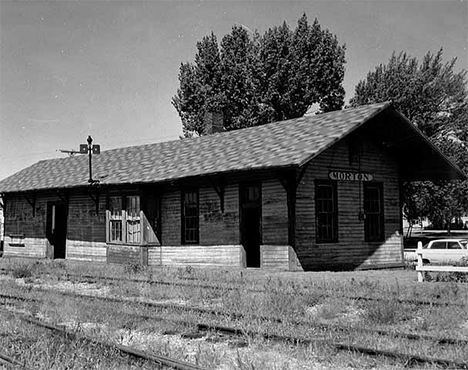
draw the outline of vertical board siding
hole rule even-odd
[[[314,179],[328,179],[328,172],[334,170],[359,172],[357,165],[350,166],[349,162],[348,147],[345,141],[339,142],[311,161],[306,172],[299,185],[297,195],[296,224],[296,251],[298,259],[299,268],[308,270],[347,267],[355,268],[370,265],[383,265],[402,262],[401,257],[401,249],[399,196],[398,169],[397,165],[391,157],[382,149],[377,147],[369,140],[364,140],[364,150],[361,165],[361,172],[373,174],[373,181],[383,182],[384,202],[385,237],[384,242],[370,243],[364,242],[364,222],[359,220],[359,201],[363,196],[363,188],[361,184],[361,198],[359,196],[359,183],[351,181],[337,181],[338,211],[338,243],[316,243],[315,224],[315,210],[314,197],[315,188]]]
[[[262,181],[262,242],[266,245],[288,245],[288,218],[287,195],[285,189],[278,180]]]

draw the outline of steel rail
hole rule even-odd
[[[20,319],[35,325],[61,334],[70,339],[80,340],[110,348],[116,349],[122,353],[144,360],[153,362],[163,367],[178,370],[205,370],[199,366],[165,356],[149,353],[132,347],[119,344],[110,343],[70,330],[63,326],[56,325],[22,314],[5,310],[19,317]]]
[[[331,346],[337,350],[343,351],[344,350],[361,353],[371,356],[381,356],[403,360],[408,364],[414,363],[427,364],[436,364],[451,369],[468,369],[468,362],[456,361],[445,359],[423,356],[408,354],[392,351],[376,349],[339,342],[319,337],[315,338],[304,338],[261,333],[253,331],[247,331],[229,327],[203,324],[199,323],[196,326],[197,330],[204,332],[213,331],[225,334],[240,336],[261,336],[267,340],[272,340],[278,342],[286,342],[303,345],[308,345],[320,343]],[[140,318],[155,319],[162,319],[164,318],[145,315],[134,314]],[[194,324],[190,322],[177,320],[177,323]],[[450,342],[460,344],[455,340],[447,340],[447,344]],[[431,339],[437,341],[440,339],[429,337],[423,339]],[[54,326],[49,324],[44,324],[47,326]],[[466,344],[467,340],[462,343]],[[70,334],[75,335],[75,333]]]
[[[66,272],[67,281],[70,281],[69,277],[81,279],[96,282],[96,280],[103,280],[113,282],[123,282],[145,283],[153,285],[178,286],[192,288],[202,288],[218,290],[236,290],[236,288],[229,286],[217,286],[209,284],[162,281],[143,279],[102,276],[84,275],[75,275]],[[455,303],[444,302],[425,300],[420,300],[404,298],[396,298],[397,303],[430,306],[446,306],[467,307],[468,302],[464,303],[459,302]],[[382,299],[371,297],[353,296],[343,295],[342,298],[360,301],[368,301],[372,302],[377,301],[381,301]],[[248,289],[243,292],[258,293],[268,293],[268,291],[261,289]],[[294,295],[294,294],[303,295],[308,293],[301,290],[297,290],[299,291],[284,293]],[[4,268],[0,268],[0,271],[9,271]],[[323,294],[324,298],[329,295]]]
[[[28,367],[27,368],[25,364],[18,360],[8,355],[1,352],[0,353],[0,364],[2,364],[2,363],[8,366],[17,367],[18,367],[24,370],[32,370],[32,369]]]
[[[204,288],[218,290],[236,290],[236,288],[229,286],[217,286],[209,284],[162,281],[132,278],[112,277],[104,276],[82,275],[76,275],[67,273],[67,277],[79,278],[90,281],[103,280],[113,282],[122,282],[120,281],[139,283],[146,283],[152,285],[176,286],[194,288]],[[404,298],[397,298],[397,303],[436,306],[457,306],[464,307],[468,305],[468,303],[454,303],[424,300],[420,300]],[[360,301],[381,301],[381,299],[372,297],[353,296],[343,295],[342,298]],[[260,289],[248,289],[243,292],[256,293],[268,293],[268,291]],[[293,295],[296,294],[303,295],[308,293],[301,290],[300,291],[284,293]],[[325,294],[322,296],[326,297],[329,296]]]
[[[397,337],[412,340],[423,340],[432,341],[438,344],[459,345],[468,345],[468,339],[464,339],[443,337],[438,337],[427,335],[377,329],[349,327],[336,324],[323,323],[317,322],[295,321],[286,321],[280,318],[251,315],[247,316],[239,313],[227,313],[222,311],[205,308],[172,304],[166,304],[144,301],[138,301],[128,298],[105,297],[86,294],[78,294],[73,292],[69,292],[50,290],[42,288],[34,288],[40,291],[54,292],[74,298],[96,299],[110,302],[121,303],[125,302],[140,305],[144,305],[148,307],[162,309],[174,309],[218,316],[226,316],[238,319],[251,319],[272,322],[290,324],[298,326],[310,326],[324,330],[334,330],[345,331],[354,330],[370,334],[374,334]],[[138,315],[139,317],[151,319],[168,320],[162,317],[148,316]],[[9,298],[13,299],[16,297],[3,294],[0,294],[0,298]],[[176,320],[172,320],[178,323],[185,324],[192,324],[191,322]],[[23,297],[17,297],[21,300],[28,300]],[[32,300],[38,301],[32,297]]]

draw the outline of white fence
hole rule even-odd
[[[416,270],[418,273],[418,282],[424,282],[424,272],[463,272],[468,273],[468,266],[424,266],[423,259],[423,255],[422,242],[418,242],[418,247],[416,251],[417,257],[417,263]]]

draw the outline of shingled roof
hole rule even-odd
[[[103,151],[100,155],[93,156],[93,178],[100,179],[101,185],[154,183],[177,180],[184,178],[238,171],[294,167],[298,167],[304,164],[381,112],[391,107],[391,103],[386,102],[356,108],[303,117],[244,129],[187,139]],[[78,156],[57,159],[43,160],[1,181],[0,189],[2,193],[87,186],[89,177],[87,156]],[[465,176],[457,168],[459,177]]]

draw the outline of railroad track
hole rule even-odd
[[[116,350],[123,354],[134,358],[139,359],[158,365],[160,369],[189,370],[204,370],[204,369],[193,364],[168,357],[142,351],[136,348],[119,344],[106,342],[86,335],[82,333],[78,333],[70,330],[63,326],[54,325],[52,324],[36,318],[8,310],[4,309],[2,310],[6,312],[14,315],[24,321],[39,327],[47,329],[55,333],[59,333],[69,339],[78,340],[86,342],[93,345],[97,345]],[[0,359],[12,365],[19,366],[25,368],[23,363],[7,355],[0,353]]]
[[[139,283],[145,283],[151,285],[158,285],[191,288],[195,288],[219,290],[229,290],[234,291],[238,289],[230,286],[216,286],[211,284],[207,284],[176,281],[164,281],[126,278],[101,276],[98,277],[90,275],[76,275],[67,273],[67,279],[72,278],[82,280],[85,282],[96,282],[100,280],[106,281],[112,283],[118,284],[122,282]],[[454,303],[426,300],[420,300],[401,298],[396,298],[398,303],[426,306],[457,306],[464,307],[468,305],[468,302],[462,302]],[[371,297],[354,296],[348,295],[343,295],[341,298],[359,301],[378,301],[382,299]],[[268,291],[260,289],[246,289],[244,293],[268,293]],[[308,294],[308,292],[303,290],[299,290],[294,292],[282,292],[282,294],[301,295]],[[323,294],[323,297],[327,297],[327,294]]]
[[[11,367],[18,367],[24,370],[33,370],[30,368],[25,366],[24,363],[2,352],[0,352],[0,365],[4,364],[3,365]]]
[[[339,351],[348,351],[360,353],[370,356],[381,356],[400,360],[406,364],[431,364],[450,369],[468,369],[468,362],[459,361],[415,355],[392,351],[370,348],[342,342],[326,339],[322,336],[312,338],[308,338],[270,334],[260,333],[256,331],[241,330],[237,328],[197,323],[179,320],[171,320],[180,324],[195,326],[196,330],[201,333],[214,332],[233,337],[256,337],[260,336],[269,341],[282,342],[286,342],[301,345],[323,344],[334,348]],[[454,338],[442,338],[412,334],[369,329],[365,330],[358,329],[372,334],[387,335],[413,340],[430,340],[437,344],[458,345],[467,345],[468,341]],[[135,317],[153,320],[168,320],[161,316],[134,314]],[[321,325],[322,329],[346,330],[350,328],[345,328],[334,325]],[[5,298],[5,294],[0,296]],[[84,296],[85,299],[90,296]]]
[[[231,286],[218,286],[210,284],[176,281],[170,281],[143,279],[115,277],[71,274],[67,272],[65,281],[70,281],[73,279],[83,282],[91,282],[95,283],[101,280],[113,284],[119,284],[123,282],[137,283],[139,284],[143,283],[151,285],[174,286],[172,287],[193,288],[234,291],[238,289]],[[394,298],[399,303],[420,306],[438,306],[445,307],[449,306],[460,307],[464,307],[468,306],[468,301],[462,302],[444,302],[429,300],[420,300],[404,298]],[[377,302],[383,300],[379,298],[358,296],[344,295],[340,298],[358,301]],[[282,292],[282,294],[301,295],[309,294],[306,290],[299,289],[294,292]],[[243,293],[269,293],[268,291],[261,289],[245,289]],[[10,272],[10,270],[4,268],[0,268],[0,272]],[[329,296],[329,294],[321,294],[324,298]],[[195,279],[185,278],[192,281]]]
[[[106,297],[84,294],[79,294],[72,292],[60,291],[45,289],[36,289],[39,291],[44,291],[57,293],[74,298],[96,299],[114,303],[129,303],[137,305],[143,305],[152,308],[167,310],[174,310],[199,313],[200,314],[207,314],[218,317],[221,316],[233,319],[238,319],[257,320],[265,322],[272,322],[280,324],[288,324],[298,326],[304,326],[327,331],[333,330],[343,332],[351,330],[358,330],[363,333],[376,334],[401,338],[412,340],[425,340],[432,341],[438,344],[459,345],[468,345],[468,339],[451,338],[402,332],[377,329],[346,327],[337,324],[303,321],[298,320],[292,321],[290,320],[286,321],[277,317],[273,317],[250,315],[245,315],[237,313],[228,313],[223,311],[205,308],[183,305],[160,303],[144,301],[136,301],[132,299],[112,297]],[[24,301],[29,299],[27,298],[8,295],[4,294],[0,294],[0,298],[7,299],[20,300]],[[149,316],[137,315],[141,318],[164,320],[164,316]],[[224,327],[209,326],[211,329],[217,331],[226,331]],[[194,324],[190,322],[178,320],[174,321],[183,324]],[[203,323],[198,325],[205,327]]]

